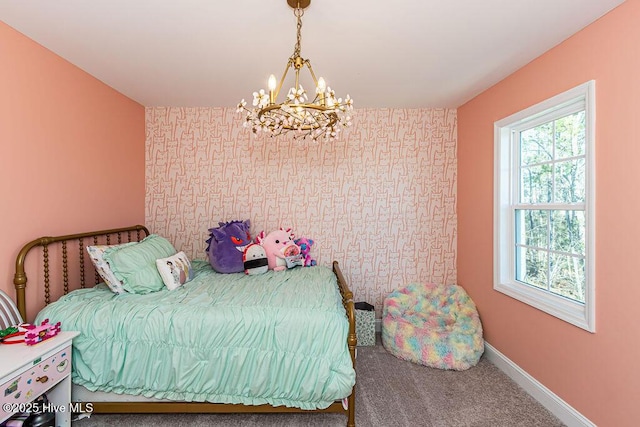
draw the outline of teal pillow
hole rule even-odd
[[[177,251],[169,241],[159,235],[151,234],[140,242],[130,246],[117,246],[106,249],[103,257],[108,263],[117,279],[121,281],[125,290],[131,293],[146,294],[164,289],[164,283],[157,269],[156,260],[174,255]]]

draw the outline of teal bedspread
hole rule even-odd
[[[330,268],[319,266],[308,268],[299,267],[281,272],[270,271],[262,275],[220,274],[212,270],[208,263],[195,261],[195,278],[176,291],[165,290],[145,295],[126,294],[116,295],[104,285],[74,291],[40,311],[36,323],[48,318],[52,322],[61,321],[62,329],[82,332],[73,342],[73,381],[91,390],[139,395],[173,400],[227,403],[283,405],[305,409],[326,408],[334,401],[348,396],[355,382],[355,374],[346,343],[348,324],[335,277]]]

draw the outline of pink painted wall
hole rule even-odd
[[[640,261],[640,166],[640,78],[640,1],[629,0],[602,18],[458,109],[458,279],[477,303],[483,322],[487,341],[598,426],[636,426],[640,421],[640,326],[637,315],[640,290],[637,267]],[[596,260],[596,334],[591,334],[492,290],[493,146],[493,122],[591,79],[596,80],[596,207],[597,211]]]
[[[45,235],[63,234],[129,225],[144,222],[144,149],[144,108],[5,24],[0,22],[0,142],[0,192],[2,199],[0,214],[0,288],[14,297],[13,277],[15,258],[22,245],[35,238]],[[35,293],[36,286],[28,286],[27,291],[30,302],[27,307],[30,317],[34,315],[44,299]],[[35,275],[29,275],[30,282],[36,279]]]
[[[315,239],[311,253],[322,265],[337,259],[357,298],[374,304],[380,314],[384,297],[394,288],[414,282],[454,283],[456,279],[456,111],[443,109],[393,109],[357,110],[352,127],[335,142],[292,141],[288,138],[253,138],[233,108],[147,108],[147,225],[168,238],[191,257],[204,259],[208,229],[222,221],[251,219],[253,235],[264,229],[268,232],[281,226],[290,227],[299,235]]]

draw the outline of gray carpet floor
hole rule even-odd
[[[481,427],[560,427],[562,423],[483,356],[476,367],[460,372],[439,370],[418,365],[398,359],[387,352],[381,344],[379,336],[375,347],[358,347],[356,399],[356,426],[367,426]],[[173,427],[178,426],[261,426],[346,426],[346,417],[339,414],[114,414],[96,415],[73,422],[74,427],[125,426]]]

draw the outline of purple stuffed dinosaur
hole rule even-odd
[[[206,250],[211,265],[214,270],[220,273],[235,273],[244,271],[243,254],[244,248],[251,243],[250,230],[250,220],[240,221],[220,222],[218,227],[209,229],[210,234],[210,238],[205,241],[208,243]]]

